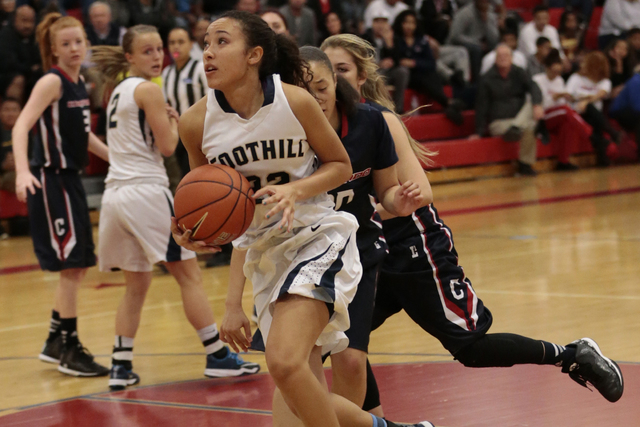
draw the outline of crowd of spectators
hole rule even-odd
[[[598,31],[598,52],[585,48],[585,35],[597,0],[542,0],[531,12],[531,22],[525,22],[516,11],[508,11],[502,0],[91,0],[0,0],[0,96],[9,107],[21,106],[35,82],[42,74],[38,48],[34,36],[36,24],[46,12],[55,10],[82,16],[91,45],[118,45],[127,27],[138,24],[149,24],[158,27],[166,43],[171,30],[177,27],[185,28],[192,40],[190,56],[196,60],[202,57],[204,34],[210,21],[226,10],[237,9],[260,14],[275,32],[288,35],[300,45],[319,45],[325,38],[342,33],[356,33],[373,44],[381,73],[385,77],[399,113],[407,113],[405,95],[418,93],[441,106],[447,119],[457,125],[463,124],[462,110],[475,109],[476,133],[470,137],[500,136],[507,141],[520,141],[518,172],[524,175],[534,175],[537,136],[546,144],[550,135],[572,135],[573,139],[589,138],[597,154],[598,164],[607,166],[612,143],[619,144],[629,131],[640,138],[640,78],[637,73],[640,49],[640,0],[607,0],[604,4]],[[99,94],[101,83],[97,72],[92,75],[90,54],[87,59],[85,76],[94,94]],[[571,148],[569,144],[560,150],[558,168],[562,170],[575,169],[569,162]],[[548,7],[564,8],[559,21],[552,25]],[[0,173],[5,173],[11,159],[3,153]],[[93,108],[100,111],[102,98],[92,96]],[[3,121],[3,148],[6,134]],[[551,140],[563,141],[563,136]]]

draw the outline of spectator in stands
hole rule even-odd
[[[454,16],[449,35],[449,43],[465,47],[469,53],[472,75],[473,79],[479,78],[482,57],[487,53],[493,49],[499,41],[500,35],[498,27],[498,19],[496,14],[489,10],[489,4],[488,0],[475,0],[458,11]]]
[[[449,45],[440,45],[437,40],[429,36],[426,36],[430,45],[433,54],[436,59],[436,65],[439,75],[448,83],[455,87],[464,88],[471,79],[471,72],[469,54],[466,48],[461,46]]]
[[[0,28],[4,27],[11,24],[16,7],[16,0],[0,0]]]
[[[257,0],[237,0],[236,5],[235,3],[234,9],[240,11],[245,11],[251,13],[258,13],[260,9],[260,2]]]
[[[633,59],[634,65],[634,71],[639,71],[635,68],[640,64],[640,28],[633,28],[627,32],[627,41],[629,42],[630,54]]]
[[[172,28],[176,26],[175,18],[171,12],[168,5],[171,0],[129,0],[131,20],[131,26],[141,24],[156,26],[163,40],[166,40],[169,32]]]
[[[537,49],[535,54],[529,57],[527,61],[527,67],[526,69],[530,76],[546,72],[544,62],[546,57],[552,48],[550,40],[546,37],[542,36],[537,39],[536,44]]]
[[[400,43],[400,38],[395,34],[388,18],[388,13],[384,8],[379,8],[371,14],[373,19],[371,28],[365,31],[362,37],[366,40],[375,48],[376,54],[376,61],[380,67],[379,71],[385,78],[386,84],[394,86],[393,97],[397,112],[401,114],[404,108],[404,96],[409,84],[410,74],[409,68],[401,65],[401,55],[399,47]]]
[[[537,122],[545,115],[542,106],[542,96],[539,88],[522,68],[512,65],[512,51],[507,45],[499,45],[496,51],[496,63],[480,80],[476,103],[476,134],[472,135],[470,139],[476,139],[485,133],[486,123],[492,136],[501,136],[506,141],[511,142],[520,141],[517,171],[520,175],[535,176],[536,174],[532,167],[536,160],[536,138],[534,132]]]
[[[210,23],[210,20],[205,18],[199,18],[195,23],[192,29],[191,36],[194,41],[190,55],[194,59],[198,60],[202,60],[203,56],[204,42],[204,37],[206,33],[208,27]]]
[[[339,15],[335,12],[330,12],[325,16],[324,23],[325,32],[322,38],[323,40],[331,36],[341,34],[343,33],[343,26],[342,21]]]
[[[6,98],[1,101],[0,108],[0,189],[9,192],[15,193],[15,180],[16,176],[12,145],[12,137],[11,132],[16,121],[21,111],[21,104],[16,98]]]
[[[382,13],[379,11],[384,10],[389,18],[389,22],[393,23],[398,15],[409,8],[407,5],[400,0],[374,0],[366,7],[364,15],[364,30],[371,28],[373,21],[373,16]]]
[[[85,27],[88,40],[92,46],[104,45],[115,46],[119,46],[126,31],[126,28],[121,27],[116,23],[112,21],[111,7],[106,3],[101,1],[96,1],[89,7],[89,23]]]
[[[569,158],[581,141],[587,141],[591,133],[591,128],[567,103],[573,98],[566,90],[564,81],[561,76],[563,70],[562,61],[557,49],[552,48],[544,60],[545,69],[543,73],[534,75],[532,79],[537,84],[541,91],[543,99],[544,117],[539,123],[545,127],[547,131],[556,136],[554,143],[558,144],[558,161],[556,169],[562,171],[569,171],[578,169],[578,167],[570,162]]]
[[[565,8],[569,7],[570,9],[576,11],[580,14],[583,21],[588,23],[590,20],[594,4],[594,0],[547,0],[547,5],[551,8]]]
[[[313,10],[317,20],[316,25],[320,39],[323,40],[331,35],[340,34],[342,31],[331,33],[328,28],[327,21],[331,14],[331,23],[333,26],[334,31],[337,24],[342,25],[342,13],[343,15],[341,0],[307,0],[307,7]]]
[[[285,18],[290,34],[294,37],[299,47],[307,45],[316,46],[318,38],[315,13],[309,8],[305,6],[306,0],[289,0],[287,5],[281,7],[279,10]]]
[[[622,90],[625,84],[633,75],[633,65],[629,53],[629,45],[627,41],[623,39],[616,39],[610,43],[605,50],[605,53],[609,61],[610,69],[610,78],[612,86],[610,98],[615,98]]]
[[[526,70],[528,62],[526,57],[521,51],[517,50],[518,44],[517,32],[507,29],[502,32],[501,37],[501,43],[510,47],[512,51],[512,64]],[[484,74],[495,65],[496,51],[495,49],[486,54],[482,60],[481,70],[480,72],[482,76]]]
[[[533,21],[524,25],[520,31],[518,45],[520,51],[528,57],[535,55],[537,50],[536,43],[539,37],[545,36],[549,40],[552,47],[559,50],[564,62],[566,58],[562,49],[558,32],[556,28],[549,24],[549,12],[547,6],[539,5],[534,8]],[[566,60],[564,69],[569,70],[569,64]]]
[[[0,95],[16,98],[22,102],[42,73],[39,50],[35,38],[35,11],[30,6],[24,5],[17,8],[14,16],[13,25],[9,25],[0,30]]]
[[[396,37],[400,65],[410,70],[409,87],[419,92],[427,95],[444,107],[446,117],[459,126],[463,123],[463,118],[461,113],[462,107],[460,102],[447,97],[443,89],[443,84],[437,72],[436,65],[436,60],[432,53],[428,38],[418,30],[416,13],[410,9],[402,12],[398,15],[393,25],[393,30]]]
[[[626,32],[637,26],[640,22],[640,1],[636,0],[607,0],[604,5],[598,33],[598,43],[601,50],[605,48],[614,38],[625,37]]]
[[[558,32],[560,40],[561,47],[571,67],[571,71],[577,70],[582,56],[581,52],[584,32],[579,23],[577,14],[573,11],[567,10],[561,16]]]
[[[609,109],[610,116],[619,123],[622,128],[629,132],[635,133],[635,137],[638,153],[638,158],[640,161],[640,74],[636,73],[626,84],[624,88],[612,103]]]
[[[276,9],[268,9],[261,14],[261,17],[269,26],[276,34],[282,34],[290,36],[285,17]]]
[[[572,96],[573,102],[572,106],[583,118],[586,122],[592,126],[593,131],[590,138],[597,157],[597,165],[602,166],[608,166],[610,161],[606,151],[611,141],[605,137],[605,132],[619,144],[623,135],[613,128],[602,111],[604,99],[610,94],[612,86],[609,77],[610,73],[608,60],[602,52],[589,52],[581,62],[580,71],[571,75],[566,84],[566,90]]]
[[[447,39],[453,17],[457,7],[453,0],[423,0],[419,9],[419,13],[422,23],[423,28],[425,28],[426,34],[438,41],[441,45],[445,43]]]

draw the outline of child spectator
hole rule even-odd
[[[528,58],[526,71],[532,76],[545,72],[545,67],[544,62],[546,57],[552,48],[550,40],[546,37],[542,36],[536,40],[536,53]]]
[[[436,69],[436,60],[432,53],[428,38],[418,31],[416,13],[412,10],[405,10],[399,14],[394,23],[393,28],[398,44],[397,48],[400,56],[400,64],[410,70],[409,87],[419,92],[427,95],[444,107],[446,117],[457,125],[461,125],[463,121],[460,103],[447,97],[443,90],[443,85]]]
[[[581,56],[584,31],[579,22],[578,16],[574,11],[566,10],[561,16],[558,32],[559,34],[561,47],[570,65],[572,72],[578,69]]]
[[[573,102],[572,106],[583,118],[586,122],[592,126],[593,131],[590,138],[597,157],[597,165],[602,166],[607,166],[611,163],[607,153],[607,148],[611,141],[605,137],[605,132],[618,143],[622,135],[612,127],[602,111],[603,101],[611,92],[611,87],[609,63],[605,55],[601,52],[590,52],[584,58],[581,63],[579,72],[572,74],[567,82],[566,90],[572,97]]]
[[[623,88],[625,83],[633,76],[633,67],[629,53],[629,45],[627,41],[623,39],[616,39],[610,43],[605,50],[605,53],[609,61],[610,69],[610,77],[612,88],[610,98],[616,98]]]
[[[557,136],[553,142],[559,144],[558,150],[558,161],[556,169],[562,171],[569,171],[579,169],[576,165],[570,163],[569,158],[578,143],[583,140],[587,140],[591,132],[589,125],[566,103],[572,99],[566,90],[564,81],[561,76],[563,68],[558,49],[552,48],[544,60],[545,71],[533,76],[533,81],[537,84],[541,91],[543,99],[544,117],[538,124],[544,126],[548,132]]]
[[[379,66],[379,71],[385,78],[385,84],[394,86],[393,95],[393,100],[396,107],[396,112],[403,113],[404,101],[404,94],[409,85],[410,73],[410,69],[400,64],[401,56],[399,47],[400,40],[389,23],[388,12],[381,8],[372,12],[372,27],[363,33],[362,38],[367,41],[375,48],[376,60]]]
[[[512,58],[513,64],[523,69],[527,70],[527,59],[525,55],[517,49],[518,47],[518,43],[517,32],[510,30],[504,30],[501,35],[501,43],[507,45],[512,51]],[[481,71],[480,70],[481,75],[485,74],[488,70],[494,66],[496,57],[496,51],[495,49],[486,54],[482,60]]]

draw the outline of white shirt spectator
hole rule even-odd
[[[372,27],[373,17],[379,15],[382,13],[389,17],[389,22],[392,26],[396,17],[403,11],[409,8],[406,4],[401,1],[396,0],[388,0],[393,3],[395,1],[395,4],[391,5],[385,0],[373,0],[367,7],[364,14],[364,26],[366,30]]]
[[[607,0],[604,5],[598,33],[601,35],[614,35],[618,36],[622,33],[640,25],[640,2],[636,1],[622,0]]]
[[[544,27],[542,32],[539,32],[535,26],[534,22],[532,21],[523,26],[520,32],[518,40],[518,49],[528,57],[536,54],[537,50],[536,42],[538,38],[543,36],[549,39],[553,48],[555,48],[559,50],[561,58],[565,58],[563,49],[562,49],[557,29],[551,25],[547,25]]]
[[[495,49],[490,52],[486,54],[482,60],[480,74],[482,75],[486,73],[495,63],[496,53]],[[516,51],[512,51],[512,64],[517,66],[525,70],[527,69],[527,60],[524,54],[518,50],[514,50]]]
[[[578,73],[573,73],[566,84],[566,91],[573,96],[576,101],[572,104],[572,108],[576,108],[577,102],[586,97],[596,95],[599,91],[604,90],[609,95],[613,86],[609,79],[604,79],[598,82],[594,82],[590,79],[581,75]],[[593,104],[598,110],[602,110],[603,104],[601,100]]]
[[[561,76],[557,76],[554,80],[550,81],[546,73],[540,73],[533,76],[532,80],[537,84],[541,91],[543,97],[543,101],[542,105],[545,110],[562,105],[566,104],[566,98],[560,98],[554,101],[554,95],[567,92],[564,81]]]

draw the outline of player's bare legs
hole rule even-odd
[[[60,271],[60,280],[55,295],[55,308],[62,319],[69,318],[77,318],[77,297],[78,289],[87,272],[87,268],[73,268]]]
[[[362,408],[366,393],[366,382],[367,378],[366,367],[367,354],[363,351],[347,347],[344,351],[331,355],[332,377],[332,392],[345,398]]]
[[[116,316],[116,325],[115,329],[116,335],[125,337],[134,338],[137,332],[140,321],[142,308],[144,304],[147,292],[151,284],[152,276],[152,272],[138,272],[124,271],[126,288],[125,293],[119,305]]]
[[[196,258],[186,260],[164,263],[165,267],[174,277],[179,284],[183,303],[183,307],[188,320],[197,331],[215,322],[213,312],[209,304],[208,297],[204,290],[201,272]]]

